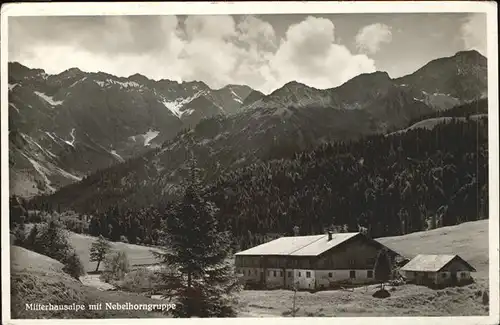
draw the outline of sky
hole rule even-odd
[[[216,90],[228,84],[244,84],[267,94],[293,80],[321,89],[335,87],[362,73],[385,71],[393,78],[412,73],[432,59],[453,55],[458,51],[474,49],[486,56],[486,14],[478,13],[380,13],[374,14],[338,14],[316,15],[300,14],[189,16],[57,16],[8,17],[8,60],[19,62],[31,68],[40,68],[53,75],[73,67],[89,72],[104,72],[124,77],[139,73],[156,80],[163,79],[182,81],[200,80]]]

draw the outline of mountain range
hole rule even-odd
[[[76,181],[100,168],[104,168],[140,154],[175,136],[180,130],[194,126],[202,119],[219,114],[227,115],[237,113],[242,106],[243,101],[253,90],[246,86],[230,85],[215,91],[202,82],[191,82],[179,83],[168,80],[153,81],[137,73],[125,79],[103,73],[85,73],[74,67],[56,75],[49,75],[40,69],[30,69],[18,63],[9,63],[9,156],[11,184],[11,193],[27,196],[40,193],[49,193],[60,187]]]
[[[75,183],[55,193],[53,197],[71,197],[74,204],[83,204],[91,197],[112,197],[118,202],[151,199],[175,193],[186,174],[186,159],[194,153],[205,173],[205,179],[210,180],[221,173],[249,165],[259,160],[284,158],[320,144],[338,140],[353,140],[367,135],[392,132],[408,127],[409,122],[417,118],[487,97],[487,59],[476,51],[462,51],[450,57],[433,60],[412,74],[394,80],[385,72],[362,74],[335,88],[317,89],[293,81],[267,95],[243,85],[230,85],[215,91],[202,82],[155,81],[137,74],[124,79],[103,73],[87,73],[72,68],[57,75],[47,75],[43,70],[26,68],[18,63],[9,63],[9,153],[11,194],[26,196],[49,194],[66,185]],[[120,184],[120,193],[105,191],[108,183]],[[76,195],[76,190],[86,195]]]

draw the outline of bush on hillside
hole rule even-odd
[[[16,241],[20,246],[46,256],[54,259],[64,264],[66,266],[62,269],[73,277],[77,278],[84,274],[84,270],[83,265],[71,244],[69,242],[63,225],[58,221],[54,219],[50,219],[48,223],[33,226],[27,238],[24,231],[24,239],[21,241]]]
[[[13,232],[14,240],[14,245],[23,247],[26,240],[26,230],[25,225],[24,223],[20,223],[14,230]]]
[[[483,305],[489,305],[489,295],[487,291],[484,291],[482,297],[482,301]]]
[[[72,251],[67,257],[65,261],[64,260],[65,267],[64,265],[63,271],[71,276],[76,279],[79,279],[79,277],[85,274],[85,271],[82,263],[76,251]]]
[[[109,283],[111,281],[116,281],[123,280],[126,274],[130,269],[130,265],[127,256],[126,252],[122,251],[113,253],[107,256],[104,262],[105,268],[104,272],[101,275],[101,279],[105,282]]]
[[[67,229],[73,232],[80,234],[88,233],[89,225],[89,223],[84,220],[82,220],[76,215],[69,215],[67,216],[62,216],[60,219],[61,221]]]
[[[37,244],[39,233],[39,229],[37,224],[35,224],[31,229],[27,237],[22,246],[23,247],[31,250],[36,251],[35,247],[36,247],[38,243]]]
[[[158,288],[161,283],[160,275],[156,272],[145,268],[141,268],[126,274],[123,280],[113,284],[123,290],[130,292],[136,292],[140,293],[145,292],[150,292]]]

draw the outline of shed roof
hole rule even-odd
[[[334,247],[359,234],[360,233],[334,233],[331,240],[328,240],[328,234],[307,236],[299,236],[283,237],[234,254],[236,255],[274,255],[309,256],[316,256]]]
[[[473,267],[459,256],[457,255],[427,255],[422,254],[418,255],[400,269],[406,271],[436,272],[440,271],[443,268],[454,259],[458,259],[471,271],[476,271]]]

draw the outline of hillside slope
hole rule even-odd
[[[160,313],[152,311],[150,312],[138,310],[103,310],[92,311],[88,310],[82,311],[43,311],[27,310],[25,306],[30,303],[44,305],[63,305],[82,304],[86,306],[99,302],[103,304],[108,303],[157,304],[158,301],[140,295],[115,291],[111,292],[102,291],[85,286],[65,273],[61,271],[62,264],[46,256],[15,246],[11,246],[11,318],[16,319],[65,318],[123,318],[166,317]]]
[[[131,267],[143,265],[153,264],[157,262],[150,250],[159,250],[159,249],[143,246],[123,243],[121,242],[111,242],[111,251],[122,251],[126,253]],[[92,244],[96,239],[95,237],[69,232],[69,241],[75,249],[83,264],[87,272],[94,271],[97,263],[89,261],[90,255],[89,251]],[[100,270],[104,267],[101,263]]]

